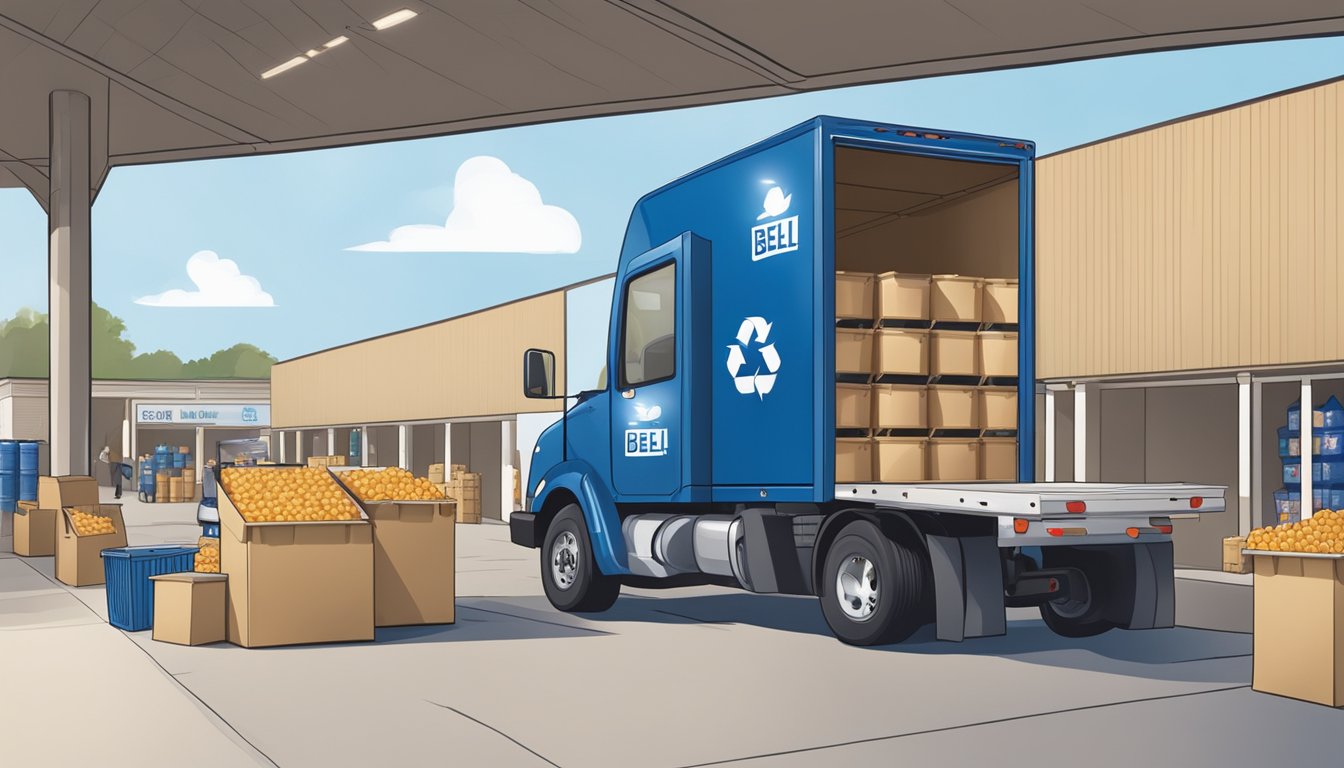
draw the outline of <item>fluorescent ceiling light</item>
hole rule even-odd
[[[375,28],[380,31],[387,29],[417,16],[417,12],[407,9],[402,9],[374,21],[372,23]]]
[[[306,56],[309,58],[313,58],[322,52],[316,49],[311,49],[306,52]]]
[[[302,56],[297,56],[271,69],[266,71],[261,74],[262,79],[268,79],[304,63],[307,59]]]
[[[329,41],[324,45],[324,49],[331,49],[347,41],[348,37],[344,36],[340,36]]]

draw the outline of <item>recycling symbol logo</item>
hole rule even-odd
[[[728,344],[727,368],[734,381],[735,387],[740,394],[756,394],[762,399],[773,390],[781,363],[781,359],[773,342],[768,341],[772,324],[758,316],[744,318],[736,335],[735,344]],[[748,364],[749,353],[756,362]]]

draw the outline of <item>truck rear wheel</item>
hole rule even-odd
[[[600,573],[595,564],[587,527],[579,505],[571,504],[562,509],[548,527],[541,550],[541,576],[547,598],[554,607],[564,612],[601,612],[611,607],[619,596],[620,584],[617,579]]]
[[[842,529],[828,550],[819,587],[822,612],[833,634],[848,645],[868,646],[898,642],[910,636],[921,624],[921,599],[924,592],[924,568],[921,554],[886,537],[877,526],[866,520],[856,520]]]
[[[1042,550],[1043,567],[1048,568],[1070,567],[1080,570],[1086,579],[1081,585],[1074,585],[1069,595],[1040,605],[1043,622],[1057,635],[1073,638],[1096,636],[1116,627],[1114,622],[1106,618],[1107,601],[1113,588],[1111,580],[1116,577],[1111,573],[1107,558],[1100,553],[1071,547],[1047,547]]]

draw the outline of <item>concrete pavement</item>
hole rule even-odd
[[[59,757],[58,764],[167,765],[172,754],[208,752],[206,764],[307,766],[456,764],[503,766],[801,766],[861,763],[926,765],[1241,765],[1272,760],[1331,765],[1344,746],[1344,716],[1332,709],[1250,692],[1250,636],[1190,629],[1113,633],[1081,641],[1056,637],[1029,611],[1012,611],[1007,636],[941,644],[926,630],[904,644],[876,649],[847,648],[830,637],[814,600],[705,587],[667,591],[628,590],[606,614],[577,616],[555,612],[542,595],[535,552],[513,547],[503,525],[458,526],[459,619],[456,625],[378,630],[376,643],[248,650],[224,644],[192,648],[153,642],[148,632],[124,633],[105,625],[102,588],[68,589],[48,579],[51,559],[0,558],[0,687],[24,693],[1,699],[5,724],[17,724],[4,755]],[[188,505],[130,504],[125,509],[131,544],[194,541],[197,531]],[[64,703],[82,717],[102,715],[105,742],[70,743],[47,714]],[[129,748],[142,743],[156,746],[147,756]]]

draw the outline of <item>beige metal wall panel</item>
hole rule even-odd
[[[328,350],[274,365],[271,374],[272,424],[273,428],[446,419],[481,415],[525,413],[560,410],[560,401],[529,400],[522,395],[522,354],[529,346],[557,352],[556,382],[565,382],[564,363],[565,325],[564,294],[562,290],[437,323]]]
[[[1056,378],[1344,360],[1344,332],[1337,308],[1344,293],[1342,220],[1344,211],[1344,82],[1335,82],[1042,158],[1037,164],[1038,377]]]

